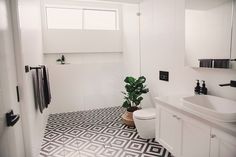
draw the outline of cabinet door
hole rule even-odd
[[[211,152],[210,157],[236,157],[236,138],[230,135],[215,129],[212,129],[211,142]]]
[[[210,151],[210,127],[194,119],[187,117],[182,117],[182,157],[209,157]]]
[[[159,127],[159,142],[168,150],[175,156],[177,156],[180,154],[181,144],[181,121],[174,112],[171,111],[166,109],[161,108],[159,114],[160,112]]]

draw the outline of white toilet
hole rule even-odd
[[[133,113],[133,117],[135,125],[137,129],[137,131],[140,137],[144,139],[148,139],[155,138],[155,125],[156,113],[155,108],[147,108],[139,110],[138,110]]]

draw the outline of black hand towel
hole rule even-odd
[[[51,101],[51,94],[50,85],[49,78],[49,74],[48,70],[46,66],[42,66],[43,76],[44,87],[42,88],[44,88],[44,92],[45,106],[47,108]]]
[[[214,68],[224,68],[228,69],[230,66],[230,59],[214,59]]]
[[[37,69],[32,73],[33,77],[32,75],[33,79],[34,91],[35,99],[35,103],[36,107],[38,107],[39,108],[41,113],[43,113],[43,111],[45,107],[44,89],[43,86],[44,86],[43,83],[44,85],[43,78],[43,74],[41,69]]]
[[[199,67],[213,68],[212,67],[213,63],[212,65],[213,60],[211,59],[199,59],[200,62]]]

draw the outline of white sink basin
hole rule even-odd
[[[224,122],[236,122],[236,101],[234,101],[218,97],[214,96],[204,95],[195,95],[197,96],[184,97],[183,100],[183,105],[189,108],[206,115],[207,116],[209,116],[219,121]]]

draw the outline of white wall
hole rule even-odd
[[[233,35],[232,46],[231,59],[236,59],[236,1],[234,1],[234,10],[235,8],[234,13],[234,15],[233,18],[234,16],[233,21]],[[235,70],[236,68],[236,62],[232,62],[232,66]]]
[[[46,109],[42,115],[38,109],[37,111],[35,107],[31,73],[25,73],[24,68],[25,65],[36,66],[40,64],[43,64],[42,45],[41,17],[40,8],[40,0],[13,0],[12,3],[12,8],[14,20],[14,27],[15,47],[17,64],[18,78],[18,82],[20,90],[20,104],[23,127],[25,147],[26,157],[38,157],[41,145],[43,135],[47,118],[47,112]]]
[[[137,15],[137,14],[139,11],[139,5],[131,5],[125,4],[127,5],[123,5],[123,51],[123,60],[125,68],[124,69],[125,76],[129,76],[128,75],[136,77],[140,76],[140,32],[139,34],[140,29],[139,25],[140,19]]]
[[[97,31],[95,30],[59,30],[53,29],[51,30],[43,30],[45,31],[44,36],[45,44],[44,52],[47,53],[78,53],[78,52],[82,53],[101,52],[122,52],[122,34],[120,30],[116,31],[102,30]]]
[[[174,95],[184,93],[193,93],[196,79],[205,80],[210,94],[228,98],[236,100],[236,89],[229,87],[219,87],[218,84],[223,83],[228,83],[231,79],[236,80],[236,72],[231,70],[218,69],[195,69],[184,67],[185,43],[184,39],[185,11],[185,0],[145,0],[141,2],[141,38],[142,74],[148,78],[148,84],[151,91],[149,94],[152,101],[154,96]],[[159,81],[159,70],[166,70],[170,72],[170,82]]]
[[[115,106],[119,106],[121,102],[120,101],[122,98],[120,92],[122,88],[121,83],[122,85],[123,68],[121,60],[121,53],[109,54],[105,53],[105,54],[90,54],[69,55],[65,55],[67,59],[71,64],[61,65],[49,64],[51,88],[52,92],[52,103],[50,106],[52,113],[65,112],[83,110],[106,107]],[[47,62],[49,57],[53,57],[54,62],[55,60],[55,56],[47,55]],[[71,58],[78,58],[75,63],[69,58]]]
[[[55,60],[61,56],[58,54],[45,54],[45,61],[49,67],[52,92],[52,103],[50,107],[52,113],[65,112],[98,108],[116,106],[120,106],[123,101],[123,96],[121,93],[124,85],[123,80],[126,75],[130,75],[139,76],[139,37],[138,30],[139,19],[136,14],[139,8],[137,4],[123,4],[123,11],[124,17],[123,26],[123,37],[124,52],[122,53],[113,52],[107,53],[81,53],[65,54],[66,60],[71,64],[62,65],[58,65]]]

